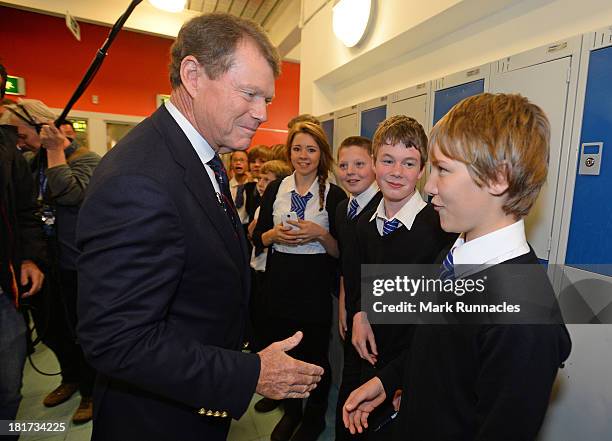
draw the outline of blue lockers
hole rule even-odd
[[[612,229],[610,225],[612,221],[612,162],[610,157],[612,145],[612,76],[612,46],[592,51],[590,56],[580,144],[603,142],[603,148],[600,175],[579,175],[578,170],[582,157],[578,162],[566,259],[566,264],[612,277]]]
[[[479,94],[484,92],[484,79],[478,80],[436,91],[435,93],[434,112],[433,125],[447,113],[452,107],[463,99],[467,97]]]
[[[361,126],[360,135],[372,139],[378,125],[378,124],[386,119],[386,105],[377,107],[361,112]]]

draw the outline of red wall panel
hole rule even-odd
[[[7,69],[9,74],[25,78],[27,98],[42,99],[49,107],[63,108],[87,69],[97,51],[105,41],[110,28],[81,22],[81,42],[77,41],[67,29],[63,18],[57,17],[0,6],[0,61]],[[172,43],[170,39],[123,30],[117,37],[96,77],[74,108],[85,111],[146,116],[155,111],[155,94],[168,94],[170,90],[168,75],[169,50]],[[276,84],[276,96],[269,108],[269,121],[262,127],[285,130],[287,121],[299,112],[299,64],[283,62],[282,73]],[[286,134],[259,130],[255,136],[254,143],[269,143],[284,142]],[[99,96],[99,104],[92,104],[91,95]]]

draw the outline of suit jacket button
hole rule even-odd
[[[212,410],[208,410],[206,413],[206,416],[211,416],[213,415],[213,411]]]
[[[205,408],[201,408],[198,410],[198,414],[203,415],[207,414],[206,413],[206,412]]]
[[[221,417],[224,418],[228,417],[228,413],[225,411],[224,410],[221,414]]]
[[[218,411],[215,411],[213,416],[216,417],[218,417],[222,414]]]

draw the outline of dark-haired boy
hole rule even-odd
[[[351,262],[352,285],[358,294],[348,296],[355,301],[352,331],[352,342],[360,357],[368,362],[362,364],[361,380],[367,380],[399,355],[410,343],[413,326],[391,325],[370,325],[366,312],[361,309],[360,284],[360,264],[424,264],[433,263],[439,253],[455,239],[456,235],[444,232],[441,227],[439,217],[433,206],[425,202],[416,188],[416,184],[423,174],[427,156],[427,137],[422,126],[413,118],[399,115],[388,118],[380,124],[374,135],[373,152],[376,180],[383,197],[376,208],[364,214],[357,224],[358,261]],[[390,427],[375,434],[370,432],[368,439],[386,439]],[[383,409],[382,414],[392,410],[388,402],[387,409]],[[382,420],[385,415],[379,415]]]

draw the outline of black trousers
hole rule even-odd
[[[76,336],[77,314],[77,272],[70,270],[47,271],[44,291],[32,297],[32,317],[41,340],[46,345],[54,352],[60,365],[63,383],[78,383],[81,395],[85,397],[91,397],[96,373],[86,361]]]
[[[342,441],[361,440],[365,439],[365,434],[359,434],[351,435],[349,430],[345,428],[342,417],[342,409],[351,392],[359,387],[362,383],[362,360],[351,342],[352,334],[352,318],[347,318],[347,331],[343,345],[343,356],[344,358],[341,382],[338,393],[338,400],[336,410],[336,432],[335,430],[336,441]]]
[[[302,331],[304,335],[302,340],[295,348],[288,352],[291,357],[320,366],[324,369],[324,373],[318,385],[311,393],[306,403],[306,413],[311,413],[315,417],[324,417],[326,412],[329,392],[331,384],[331,368],[328,356],[331,323],[320,324],[300,323],[290,319],[268,316],[266,328],[266,345],[288,338],[298,331]],[[286,409],[296,409],[292,402]],[[301,402],[301,400],[286,400],[293,402]]]

